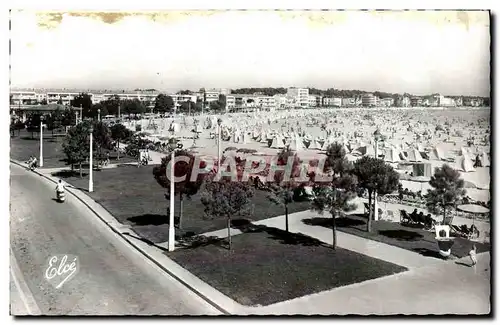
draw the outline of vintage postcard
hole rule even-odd
[[[11,10],[10,23],[10,315],[90,316],[123,315],[179,316],[209,315],[489,315],[491,311],[491,184],[490,11],[377,11],[213,10],[126,12]]]

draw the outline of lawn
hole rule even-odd
[[[33,139],[31,133],[24,130],[17,134],[16,130],[15,136],[10,138],[10,158],[22,161],[27,161],[32,154],[39,159],[40,147],[39,133],[33,133]],[[43,150],[44,168],[54,168],[67,166],[64,160],[65,156],[62,150],[62,145],[63,137],[52,137],[51,132],[44,132]]]
[[[405,271],[406,268],[340,248],[334,249],[316,239],[300,234],[286,234],[284,230],[263,226],[254,226],[239,235],[232,237],[232,249],[230,253],[221,241],[212,240],[203,245],[195,245],[191,248],[183,248],[170,253],[166,252],[168,256],[202,280],[239,303],[248,306],[267,305],[335,288]]]
[[[10,138],[10,158],[24,162],[32,155],[39,159],[40,145],[39,134],[36,132],[33,133],[33,138],[31,132],[23,130],[18,134],[16,130],[15,136]],[[67,167],[65,159],[65,155],[62,148],[64,137],[62,134],[65,131],[56,131],[54,137],[50,131],[45,131],[43,137],[43,160],[44,165],[43,168],[54,168]],[[136,161],[136,159],[122,155],[119,162],[122,163]],[[110,157],[111,163],[117,163],[115,152]],[[88,168],[86,164],[83,165]]]
[[[155,243],[168,241],[168,213],[169,201],[163,195],[169,189],[163,189],[155,180],[152,173],[153,166],[138,167],[129,165],[123,165],[116,168],[102,170],[94,173],[94,192],[88,194],[110,212],[121,223],[131,225],[133,230],[145,239]],[[185,198],[183,218],[180,231],[175,232],[180,236],[188,236],[226,228],[226,221],[222,218],[211,220],[204,219],[204,207],[200,199],[200,192],[190,200]],[[252,199],[253,213],[245,218],[256,221],[285,214],[284,209],[274,204],[267,199],[268,192],[256,191]],[[76,176],[64,177],[67,182],[79,188],[86,190],[88,186],[88,177],[80,178]],[[309,209],[309,202],[297,202],[289,205],[289,213],[292,213]],[[178,197],[176,197],[176,205],[175,212],[177,216],[180,208]]]
[[[439,251],[435,239],[435,233],[422,229],[405,226],[398,223],[385,221],[372,221],[372,230],[370,233],[366,232],[366,217],[358,215],[350,215],[336,219],[337,230],[402,248],[429,256],[440,258]],[[466,239],[457,237],[452,248],[452,254],[458,257],[462,257],[467,256],[472,247],[473,242]],[[306,224],[331,228],[331,218],[314,218],[302,220]],[[490,251],[490,244],[475,243],[477,248],[478,252]]]

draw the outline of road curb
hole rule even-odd
[[[65,189],[71,194],[79,200],[84,205],[116,234],[136,250],[153,263],[177,281],[197,295],[213,307],[225,315],[232,315],[229,311],[222,307],[197,289],[179,276],[166,268],[154,258],[144,250],[127,238],[122,232],[117,229],[110,223],[100,216],[100,214],[79,196],[69,189]],[[36,168],[33,172],[55,184],[58,183],[50,177],[41,173]],[[15,160],[10,159],[10,162],[22,168],[27,168],[22,163]],[[178,265],[181,269],[182,267],[166,256],[165,258],[169,259],[171,263]],[[81,193],[85,196],[87,194]]]

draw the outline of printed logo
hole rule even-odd
[[[61,255],[52,256],[48,261],[48,266],[45,272],[45,277],[49,283],[50,283],[57,289],[61,288],[64,283],[65,283],[75,276],[79,269],[78,257],[73,255]]]

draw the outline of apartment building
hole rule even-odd
[[[394,105],[394,99],[389,97],[390,98],[383,98],[378,100],[377,102],[377,106],[382,107],[390,107]]]
[[[476,107],[483,106],[484,104],[483,100],[482,99],[470,98],[464,98],[463,101],[463,106]]]
[[[303,107],[307,107],[310,103],[309,94],[309,89],[307,88],[298,88],[292,87],[287,89],[287,97],[294,99],[297,106]]]
[[[399,97],[395,100],[394,105],[397,107],[410,107],[411,105],[411,101],[409,97],[405,96],[401,97]]]
[[[309,95],[309,100],[308,107],[317,107],[321,105],[318,105],[318,98],[320,102],[321,101],[321,97],[316,95]]]
[[[328,107],[339,107],[343,106],[343,98],[335,97],[323,97],[323,104],[321,105]]]
[[[351,107],[356,106],[356,99],[352,97],[348,98],[348,97],[341,99],[341,106],[344,107]]]
[[[414,107],[422,107],[424,104],[424,102],[422,98],[420,97],[412,97],[410,100],[411,106]]]
[[[10,103],[13,105],[26,105],[35,104],[40,101],[41,101],[38,93],[29,91],[12,91],[10,94],[11,98],[10,99]]]
[[[260,96],[256,97],[256,103],[257,107],[260,107],[267,110],[270,109],[274,109],[276,106],[276,101],[274,97],[272,96]]]
[[[287,97],[285,95],[277,94],[272,97],[274,97],[275,105],[276,109],[285,109],[289,107],[290,107],[289,104]]]
[[[362,106],[369,107],[373,107],[377,106],[378,100],[378,99],[374,94],[370,93],[362,95],[361,100]]]
[[[236,104],[236,97],[233,95],[227,95],[226,98],[226,107],[227,109],[231,109],[235,108]]]
[[[46,94],[47,98],[47,103],[49,104],[58,103],[58,102],[63,104],[61,105],[70,105],[72,100],[77,96],[79,95],[79,93],[59,92],[47,92]]]

